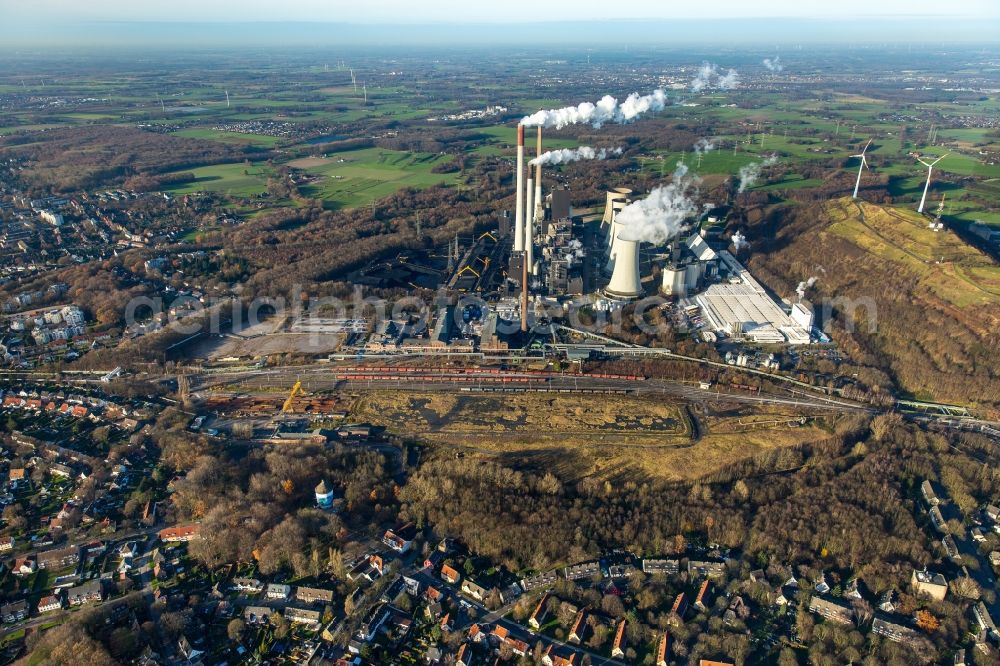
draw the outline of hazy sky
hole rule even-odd
[[[702,3],[671,0],[634,0],[624,2],[581,0],[390,0],[184,0],[0,0],[0,15],[6,21],[32,23],[48,21],[281,21],[370,22],[389,21],[395,23],[583,20],[645,18],[684,18],[795,17],[843,19],[864,16],[915,16],[946,15],[950,17],[1000,18],[1000,3],[995,0],[954,0],[947,2],[922,0],[761,0],[754,2],[735,0],[714,0]]]

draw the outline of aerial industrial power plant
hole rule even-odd
[[[611,666],[1000,665],[1000,3],[982,0],[803,3],[530,2],[419,2],[33,0],[0,4],[0,664],[38,666]]]

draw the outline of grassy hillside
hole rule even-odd
[[[816,276],[818,280],[809,297],[820,311],[825,299],[836,298],[875,305],[874,329],[869,330],[865,309],[859,307],[854,314],[855,331],[847,331],[848,307],[833,305],[833,312],[840,317],[831,331],[857,365],[881,368],[900,390],[916,397],[996,409],[1000,404],[1000,371],[995,360],[1000,334],[1000,268],[992,260],[948,231],[934,232],[928,228],[928,219],[908,209],[877,206],[845,198],[792,210],[779,223],[772,219],[759,225],[757,238],[767,234],[766,254],[757,254],[750,263],[789,295],[799,281]]]

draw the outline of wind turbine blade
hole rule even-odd
[[[862,154],[864,154],[870,145],[872,141],[872,139],[869,139],[864,148],[862,151]]]
[[[949,155],[947,154],[946,154],[939,157],[928,166],[932,166],[936,164],[943,159]]]

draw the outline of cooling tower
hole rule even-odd
[[[618,299],[631,299],[641,296],[643,292],[640,280],[639,265],[639,242],[617,238],[615,242],[615,253],[614,270],[609,283],[604,291],[607,296]]]
[[[630,199],[632,193],[631,189],[622,187],[606,192],[606,204],[602,221],[602,228],[611,224],[617,212],[627,205]],[[609,247],[613,237],[609,231]]]
[[[524,247],[524,126],[519,124],[517,130],[516,186],[515,222],[514,245],[514,251],[519,252],[523,251]]]
[[[617,249],[620,239],[617,238],[624,228],[624,225],[615,220],[613,220],[609,232],[609,238],[611,242],[608,253],[608,259],[605,268],[605,272],[610,273],[613,271]]]

